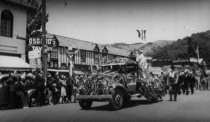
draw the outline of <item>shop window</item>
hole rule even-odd
[[[109,62],[113,61],[114,58],[113,57],[115,56],[111,55],[106,56],[108,57],[107,60],[107,62]]]
[[[58,62],[53,62],[53,68],[58,68]]]
[[[86,51],[82,50],[81,51],[81,62],[86,62]]]
[[[53,60],[58,60],[58,49],[57,48],[53,48],[50,54],[50,59]]]
[[[1,36],[12,37],[13,35],[13,17],[12,13],[8,10],[3,10],[1,14],[1,21],[0,34]]]
[[[99,53],[94,53],[94,62],[95,64],[99,64]]]
[[[67,69],[66,63],[61,63],[61,69]]]
[[[103,64],[107,63],[107,54],[105,53],[103,54],[102,55],[102,60]]]

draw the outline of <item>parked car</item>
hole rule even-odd
[[[0,77],[0,104],[1,108],[11,108],[15,107],[16,108],[20,107],[19,104],[20,104],[20,100],[18,96],[16,94],[12,97],[14,97],[12,103],[10,97],[11,93],[10,92],[10,88],[9,84],[4,81],[7,81],[9,77],[9,74],[1,74]],[[21,75],[19,74],[17,74],[13,75],[15,74],[11,75],[12,78],[15,83]]]
[[[13,80],[13,83],[7,83],[6,81],[8,80],[9,76],[9,74],[1,74],[0,77],[0,108],[6,109],[10,108],[11,109],[15,108],[19,108],[23,107],[23,102],[22,104],[20,96],[17,95],[16,91],[14,91],[13,95],[11,97],[11,93],[10,91],[12,86],[14,88],[12,89],[16,90],[17,85],[17,81],[21,78],[21,74],[12,74],[11,76]],[[27,96],[28,97],[26,97],[28,101],[28,105],[31,106],[31,107],[36,105],[36,101],[37,97],[36,87],[35,89],[34,84],[31,78],[27,77],[26,78],[25,83],[21,85],[23,85],[25,91],[24,91]]]

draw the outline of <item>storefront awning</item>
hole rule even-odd
[[[18,57],[8,56],[0,56],[0,70],[17,70],[21,71],[30,69],[31,68],[30,65],[25,62],[25,61]]]

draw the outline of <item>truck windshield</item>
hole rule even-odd
[[[103,66],[102,68],[102,72],[106,72],[111,70],[111,66]]]
[[[111,65],[107,66],[103,66],[102,68],[102,72],[112,72],[119,71],[121,67],[120,65]]]

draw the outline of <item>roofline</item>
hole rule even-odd
[[[78,40],[79,41],[86,42],[94,44],[97,44],[99,47],[100,44],[93,42],[79,39],[70,37],[63,36],[55,34],[50,33],[46,33],[48,34],[57,36],[66,38],[71,39]]]
[[[80,41],[85,42],[92,44],[98,45],[99,49],[100,49],[101,46],[102,48],[106,47],[108,51],[108,54],[110,54],[118,56],[131,57],[129,56],[130,54],[131,52],[130,50],[122,49],[110,46],[100,44],[93,42],[82,40],[74,38],[63,36],[55,34],[50,33],[46,33],[53,36],[64,37],[62,38],[72,39]],[[129,53],[129,54],[129,55],[119,55],[111,53],[110,53],[108,48],[110,48],[108,47],[121,50],[126,51]],[[85,51],[90,51],[95,52],[92,50],[87,50]],[[65,46],[61,46],[59,47],[63,47]],[[81,49],[84,50],[86,49]],[[102,53],[101,51],[100,53]]]
[[[32,6],[19,3],[8,0],[3,0],[2,2],[6,3],[7,4],[15,5],[17,7],[23,8],[24,9],[28,9],[26,10],[30,9],[34,9]]]

